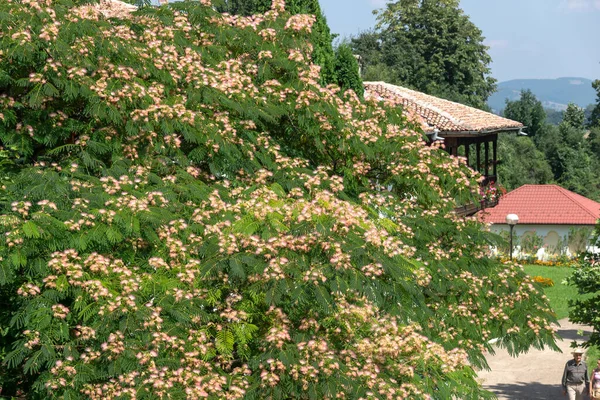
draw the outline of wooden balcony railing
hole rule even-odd
[[[493,207],[498,204],[498,199],[493,200],[483,200],[478,203],[473,203],[457,207],[455,209],[456,214],[461,217],[465,217],[473,215],[479,211],[484,209]]]
[[[484,180],[480,183],[480,187],[486,187],[497,182],[497,176],[495,175],[487,175],[489,176],[485,176]]]
[[[498,203],[499,197],[492,199],[482,199],[481,201],[459,206],[455,208],[456,215],[463,217],[470,216],[478,212],[478,211],[496,206]],[[481,182],[480,186],[483,192],[489,185],[495,184],[497,176],[493,175],[489,175]],[[499,196],[501,194],[497,192]]]

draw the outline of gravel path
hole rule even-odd
[[[563,353],[556,352],[547,349],[542,351],[533,349],[517,358],[510,357],[505,349],[498,349],[495,355],[491,355],[487,358],[491,371],[480,371],[478,376],[485,388],[497,394],[499,400],[539,400],[564,399],[560,383],[565,363],[572,357],[570,353],[570,343],[574,340],[580,342],[586,339],[591,332],[591,327],[573,324],[566,319],[559,320],[560,326],[557,333],[562,339],[557,342]],[[579,330],[583,331],[583,336],[577,334]]]

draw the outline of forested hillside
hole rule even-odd
[[[591,104],[595,103],[595,92],[591,86],[592,81],[586,78],[568,77],[555,79],[519,79],[501,82],[498,82],[496,91],[489,97],[488,104],[493,111],[498,113],[502,111],[505,107],[507,100],[514,101],[519,99],[522,91],[529,90],[540,100],[544,108],[559,111],[565,111],[569,103],[573,103],[584,108]]]
[[[546,112],[541,103],[531,91],[523,91],[519,100],[507,102],[504,113],[506,117],[522,122],[527,128],[528,137],[517,137],[509,135],[500,135],[499,148],[501,163],[499,167],[499,182],[510,190],[527,183],[539,184],[556,183],[570,190],[595,200],[600,200],[600,176],[597,172],[600,168],[600,127],[597,119],[592,119],[593,111],[600,106],[600,92],[598,99],[599,103],[590,108],[590,118],[586,118],[585,110],[571,103],[562,116],[562,120],[557,126],[548,122]]]

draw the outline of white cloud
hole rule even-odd
[[[502,39],[497,39],[493,40],[485,40],[484,43],[487,46],[491,49],[502,49],[507,48],[509,44],[508,40]]]
[[[600,0],[564,0],[561,4],[561,8],[571,11],[583,11],[600,10]]]
[[[384,7],[388,1],[389,0],[369,0],[370,4],[375,7]]]

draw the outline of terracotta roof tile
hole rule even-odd
[[[521,123],[507,119],[485,111],[402,87],[382,82],[364,82],[366,96],[392,100],[401,105],[408,111],[419,116],[423,119],[430,130],[436,128],[442,133],[469,133],[476,134],[490,131],[513,130],[518,130],[524,127]]]
[[[76,8],[86,14],[100,13],[106,18],[128,18],[130,13],[138,9],[135,5],[126,3],[120,0],[101,0],[95,4],[87,4]]]
[[[524,185],[501,197],[497,206],[483,210],[477,214],[478,218],[486,223],[505,224],[506,215],[513,213],[518,215],[520,224],[546,224],[569,225],[594,225],[600,217],[600,203],[594,201],[567,190],[557,185]]]

